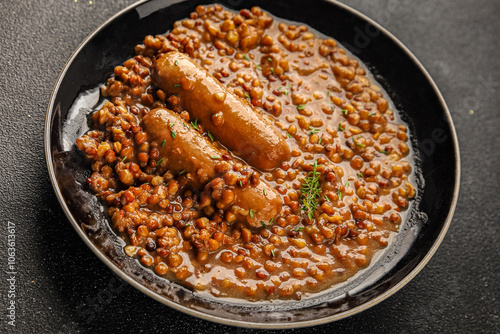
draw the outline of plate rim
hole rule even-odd
[[[443,227],[427,253],[409,273],[392,287],[381,294],[353,308],[319,319],[301,321],[261,323],[230,319],[202,312],[174,302],[163,297],[136,281],[128,275],[102,253],[90,240],[73,216],[64,199],[57,181],[51,155],[51,131],[52,127],[51,120],[53,115],[55,96],[69,67],[79,53],[96,34],[109,25],[117,18],[127,12],[149,1],[147,0],[140,0],[124,8],[104,21],[85,37],[67,60],[57,79],[50,96],[44,124],[44,153],[50,180],[58,201],[62,208],[66,217],[79,236],[98,258],[119,277],[138,290],[153,299],[178,311],[212,322],[239,327],[248,328],[271,329],[289,329],[320,325],[343,319],[363,311],[383,301],[401,289],[421,271],[434,255],[442,242],[450,226],[458,201],[461,177],[461,160],[458,139],[452,117],[448,107],[441,93],[433,79],[426,69],[410,50],[397,38],[380,24],[359,11],[347,5],[336,0],[321,0],[337,6],[347,11],[372,25],[397,44],[402,51],[406,53],[426,78],[437,97],[445,113],[447,123],[449,124],[455,157],[456,168],[454,173],[455,181],[452,199]]]

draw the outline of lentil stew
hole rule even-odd
[[[160,275],[194,289],[220,297],[235,297],[254,301],[272,299],[300,299],[344,281],[369,265],[376,252],[387,245],[392,233],[397,231],[416,189],[410,182],[413,162],[406,125],[399,119],[392,103],[364,66],[332,39],[321,36],[304,25],[286,23],[256,8],[234,12],[217,5],[199,6],[187,19],[177,22],[167,35],[148,36],[135,49],[136,56],[115,67],[114,75],[101,90],[107,100],[91,117],[93,129],[77,139],[77,146],[91,162],[92,174],[87,180],[88,185],[106,205],[113,226],[126,242],[125,253]]]

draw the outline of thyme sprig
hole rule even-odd
[[[306,211],[309,218],[312,220],[314,216],[314,213],[318,204],[318,199],[320,196],[320,187],[319,180],[320,174],[317,170],[317,160],[314,160],[313,166],[313,170],[308,173],[302,184],[301,190],[302,210]]]

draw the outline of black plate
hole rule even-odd
[[[132,285],[152,298],[194,316],[231,325],[267,328],[287,328],[313,325],[340,319],[361,311],[383,300],[403,286],[420,271],[436,250],[443,238],[451,221],[458,195],[460,168],[458,144],[450,114],[442,97],[430,76],[414,56],[392,35],[369,18],[339,3],[316,0],[259,1],[231,0],[219,2],[232,9],[249,8],[256,5],[281,18],[304,23],[340,42],[370,68],[381,85],[386,89],[405,121],[410,124],[413,151],[418,160],[416,177],[418,196],[409,215],[387,249],[381,252],[370,266],[345,283],[303,301],[247,303],[198,295],[185,288],[161,278],[123,253],[124,242],[114,234],[108,223],[101,204],[85,185],[85,178],[90,174],[88,164],[77,154],[74,143],[76,138],[85,131],[86,118],[97,103],[97,94],[91,90],[106,80],[116,66],[132,56],[134,47],[147,35],[163,34],[172,27],[175,21],[186,17],[200,4],[211,3],[207,1],[157,0],[137,3],[112,17],[86,38],[69,60],[57,81],[49,104],[45,126],[45,150],[49,174],[57,196],[70,222],[92,251],[116,273]]]

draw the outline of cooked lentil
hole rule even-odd
[[[243,298],[248,300],[297,299],[328,288],[351,277],[359,270],[368,266],[375,253],[388,244],[391,233],[397,230],[416,191],[409,178],[412,172],[412,160],[407,128],[396,116],[390,102],[362,64],[347,53],[334,39],[321,37],[306,26],[282,22],[257,7],[234,12],[217,5],[199,6],[187,19],[176,22],[171,32],[164,35],[148,36],[135,49],[136,56],[115,67],[113,76],[101,90],[108,101],[92,115],[93,129],[76,140],[78,148],[91,162],[92,173],[86,183],[105,203],[114,228],[128,244],[123,251],[160,275],[198,291],[207,291],[215,296]],[[250,115],[270,131],[253,151],[246,151],[237,145],[245,138],[258,138],[261,129],[248,130],[253,123],[236,121]],[[192,62],[203,80],[187,76],[174,82],[172,65],[184,70],[187,62]],[[252,160],[253,155],[267,154],[274,145],[280,145],[281,152],[270,165],[264,160]],[[196,94],[197,89],[209,89],[208,80],[221,88],[211,94]],[[227,110],[213,107],[234,100]],[[172,58],[166,66],[159,62]],[[202,115],[195,106],[206,109]],[[227,114],[243,110],[242,114]]]

